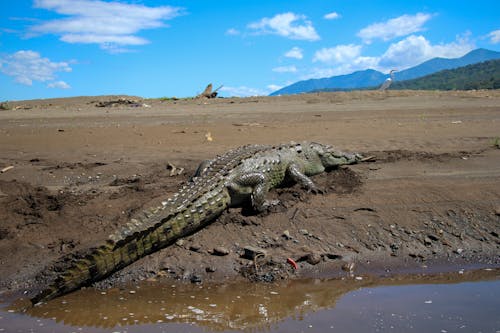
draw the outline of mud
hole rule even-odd
[[[314,140],[374,157],[372,161],[318,175],[313,179],[325,194],[311,195],[292,183],[272,191],[269,197],[280,200],[278,205],[261,214],[238,208],[228,210],[209,227],[137,262],[96,285],[105,288],[146,279],[170,279],[194,283],[222,282],[236,279],[271,282],[308,277],[334,277],[347,273],[385,275],[400,273],[416,273],[499,266],[500,194],[500,151],[492,143],[498,134],[500,94],[494,91],[471,93],[409,93],[323,94],[284,98],[232,99],[204,103],[197,101],[143,101],[152,107],[117,106],[106,108],[96,107],[94,103],[117,99],[109,97],[17,102],[22,108],[1,112],[0,167],[15,166],[0,176],[0,289],[15,292],[27,290],[30,295],[61,272],[72,257],[98,245],[138,211],[158,203],[171,195],[188,179],[200,161],[240,144]],[[266,253],[250,259],[243,255],[248,245]],[[170,164],[186,170],[180,175],[170,176]],[[214,139],[206,141],[208,131]]]

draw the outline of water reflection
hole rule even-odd
[[[114,289],[103,292],[92,289],[83,290],[54,300],[26,311],[27,315],[40,318],[49,318],[58,323],[79,327],[86,326],[104,328],[160,323],[193,323],[216,331],[231,330],[268,330],[276,323],[290,318],[299,320],[305,315],[322,309],[333,308],[340,297],[349,292],[360,288],[384,285],[395,285],[433,283],[450,283],[498,278],[499,271],[481,271],[432,276],[409,277],[394,277],[389,279],[361,278],[348,278],[341,280],[310,280],[290,281],[279,284],[260,284],[238,283],[222,285],[196,285],[154,283],[144,284],[128,289]]]

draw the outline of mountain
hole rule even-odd
[[[296,94],[321,90],[329,88],[342,89],[352,89],[360,87],[360,82],[364,86],[375,86],[384,81],[387,77],[387,75],[372,69],[366,69],[368,70],[358,71],[350,74],[330,77],[331,78],[311,79],[297,82],[272,93],[271,96],[278,95]]]
[[[472,51],[461,57],[452,59],[442,58],[434,58],[414,67],[395,73],[395,77],[396,81],[409,80],[431,74],[442,70],[451,69],[486,61],[500,58],[500,52],[498,52],[480,48]]]
[[[304,93],[315,91],[328,90],[343,90],[379,86],[389,76],[378,71],[372,69],[362,70],[350,74],[330,77],[331,78],[311,79],[297,82],[271,93],[271,96]],[[444,58],[433,58],[414,67],[395,73],[395,81],[414,79],[446,69],[451,69],[481,62],[500,58],[500,52],[493,51],[485,49],[476,49],[459,58],[448,59]]]
[[[391,86],[391,90],[400,89],[436,90],[459,90],[482,89],[500,89],[500,58],[453,69],[444,70],[422,77],[414,79],[394,82]]]

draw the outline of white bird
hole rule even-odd
[[[380,87],[379,90],[384,91],[389,88],[392,83],[393,82],[395,78],[393,73],[398,70],[396,69],[394,69],[389,72],[390,78],[387,78]]]

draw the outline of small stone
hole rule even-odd
[[[346,271],[347,272],[351,272],[349,273],[353,272],[355,265],[354,261],[349,263],[344,263],[346,264],[342,265],[342,270]]]
[[[208,273],[212,273],[216,271],[216,267],[210,266],[209,266],[205,268],[205,271]]]
[[[293,238],[290,234],[289,230],[285,230],[282,234],[282,235],[285,239],[289,240]]]
[[[242,256],[242,257],[250,260],[254,260],[256,257],[260,256],[264,257],[267,256],[267,251],[261,248],[250,246],[246,246],[243,248],[244,252]]]
[[[176,241],[175,244],[180,247],[183,247],[184,243],[185,245],[185,241],[184,239],[180,239]]]
[[[308,230],[304,229],[300,229],[299,231],[301,234],[306,236],[310,234],[309,233]]]
[[[201,277],[199,275],[193,274],[190,277],[190,282],[193,283],[201,283],[202,281]]]
[[[322,258],[320,254],[315,252],[308,254],[306,258],[306,262],[312,265],[315,265],[321,262]]]
[[[457,254],[461,254],[463,251],[463,249],[461,248],[457,248],[454,252]]]
[[[494,215],[500,216],[500,207],[498,207],[496,208],[494,213],[496,214]]]
[[[189,250],[195,252],[199,252],[201,249],[201,245],[197,244],[192,244],[189,246]]]
[[[427,245],[427,246],[432,244],[432,240],[428,237],[425,237],[424,240],[424,244]]]
[[[229,250],[224,247],[220,246],[213,249],[212,254],[214,255],[221,256],[225,256],[229,254],[230,252]]]

